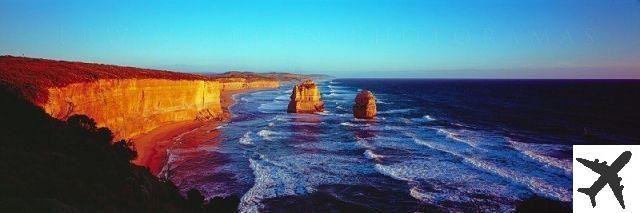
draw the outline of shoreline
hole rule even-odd
[[[174,146],[189,147],[194,147],[198,145],[202,142],[210,140],[219,136],[221,132],[218,128],[231,120],[233,114],[230,109],[235,103],[234,95],[272,89],[274,88],[265,88],[263,89],[245,89],[222,92],[220,96],[220,102],[223,112],[220,118],[216,119],[201,121],[196,120],[188,121],[176,122],[161,126],[143,134],[131,138],[136,148],[138,154],[137,158],[131,161],[134,164],[148,168],[151,173],[156,176],[162,173],[167,162],[168,158],[167,150]]]

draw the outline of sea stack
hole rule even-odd
[[[376,100],[374,96],[371,92],[367,90],[363,90],[356,96],[355,101],[353,108],[353,113],[354,117],[362,119],[371,119],[375,117],[377,112],[376,107]]]
[[[288,107],[287,113],[313,113],[320,112],[324,111],[324,104],[321,98],[320,93],[315,83],[311,80],[306,80],[299,84],[294,86]]]

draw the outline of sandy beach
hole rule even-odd
[[[230,120],[232,113],[229,109],[234,103],[233,95],[243,93],[260,90],[258,89],[246,89],[244,90],[229,91],[221,93],[221,105],[223,109],[223,114],[221,118],[216,120],[199,121],[197,120],[173,123],[157,128],[145,134],[137,136],[131,139],[135,144],[138,155],[136,159],[132,161],[134,164],[148,167],[152,174],[157,175],[161,172],[167,160],[167,149],[174,146],[196,146],[203,142],[213,140],[220,135],[221,131],[216,128]]]

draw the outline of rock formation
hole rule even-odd
[[[324,104],[321,98],[320,93],[315,83],[311,80],[306,80],[300,84],[294,86],[288,107],[287,113],[313,113],[320,112],[324,111]]]
[[[353,108],[353,113],[354,117],[362,119],[371,119],[375,117],[377,112],[376,107],[376,100],[374,96],[371,92],[367,90],[363,90],[356,96],[355,101]]]
[[[279,84],[278,80],[259,79],[223,79],[191,74],[89,63],[58,61],[20,57],[0,56],[0,92],[6,91],[18,94],[42,108],[53,117],[64,120],[75,114],[84,114],[94,119],[99,127],[107,127],[114,133],[115,139],[128,139],[169,123],[192,120],[218,119],[224,115],[221,105],[221,93],[227,91],[223,88],[229,84],[229,90],[242,89],[277,88]]]

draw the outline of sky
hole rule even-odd
[[[280,1],[133,1],[0,0],[0,54],[123,65],[191,72],[222,72],[232,70],[264,72],[270,71],[326,74],[338,77],[423,78],[640,78],[640,0],[511,0],[405,1],[401,0],[379,1],[296,0]]]

